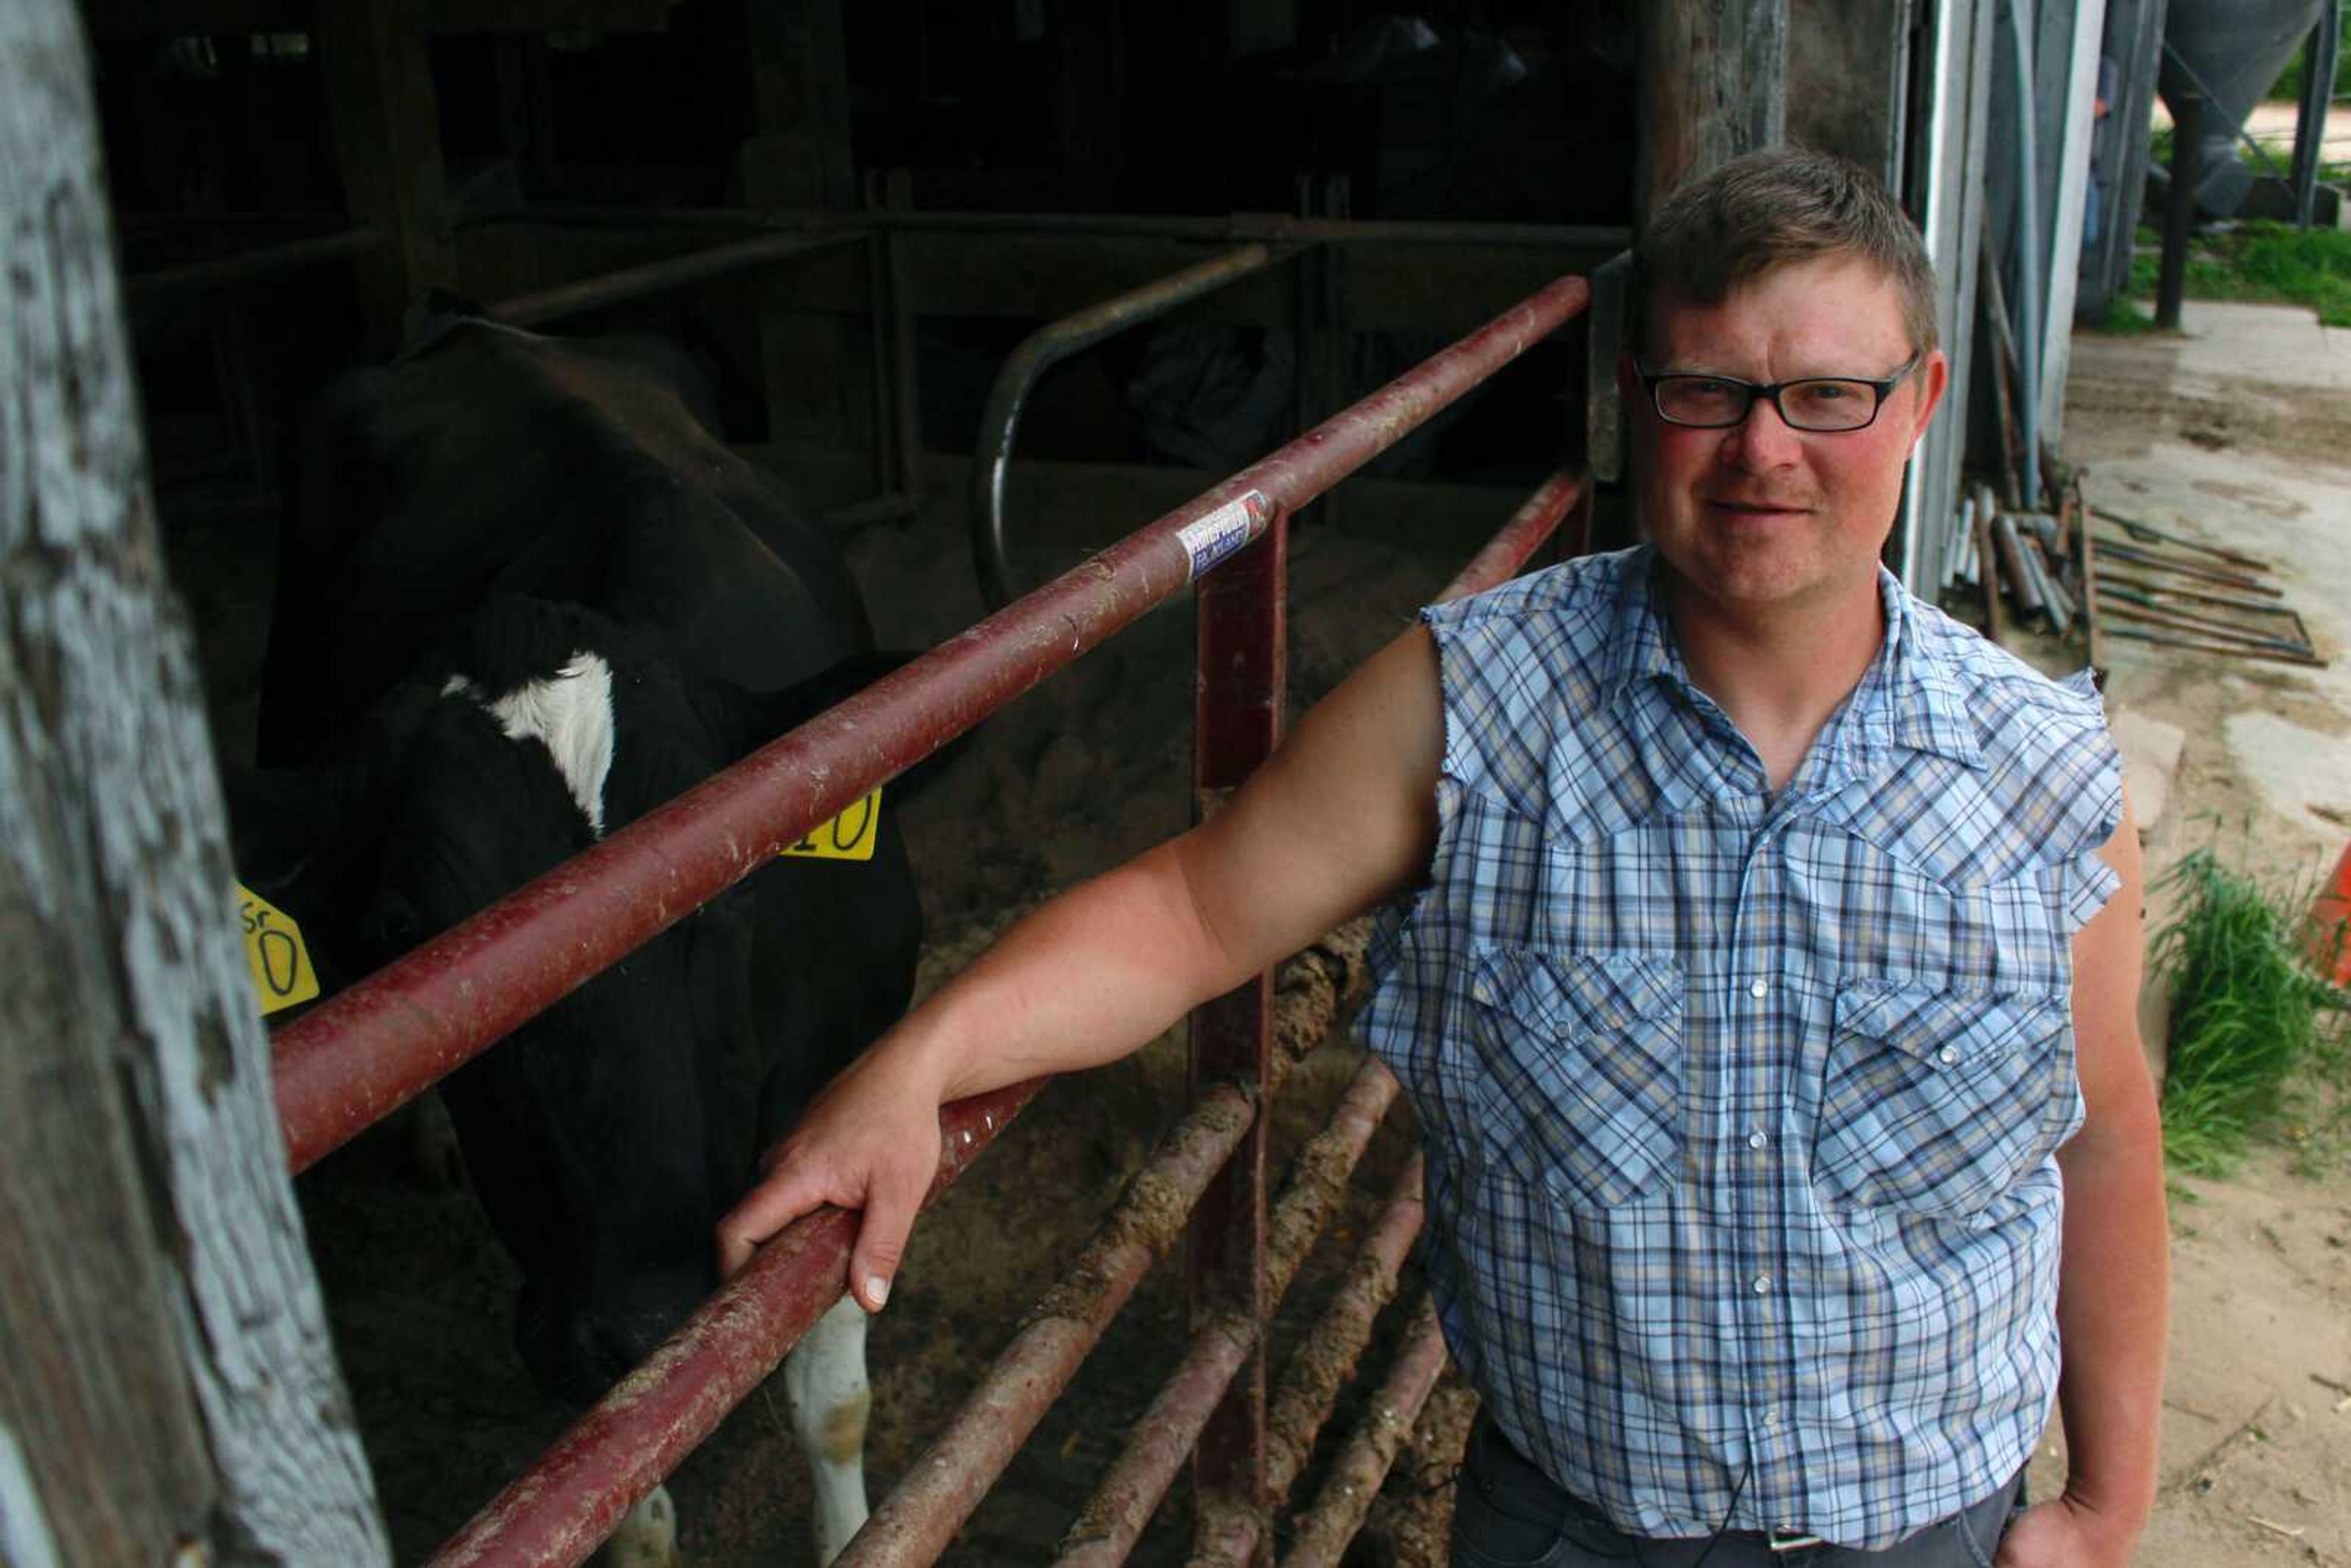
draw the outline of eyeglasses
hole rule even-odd
[[[1730,428],[1744,422],[1757,398],[1769,400],[1790,429],[1827,434],[1859,430],[1873,423],[1888,395],[1917,365],[1922,356],[1916,352],[1886,378],[1814,377],[1761,385],[1726,376],[1638,371],[1658,414],[1669,423],[1698,428]]]

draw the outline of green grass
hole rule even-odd
[[[2160,1109],[2167,1153],[2174,1166],[2198,1175],[2225,1174],[2257,1137],[2284,1136],[2314,1166],[2338,1162],[2351,1141],[2351,998],[2318,980],[2304,958],[2305,898],[2224,865],[2216,851],[2205,848],[2187,856],[2163,880],[2181,894],[2180,915],[2154,936],[2149,949],[2157,975],[2171,991],[2170,1049]]]
[[[2313,308],[2326,326],[2351,327],[2351,231],[2313,229],[2304,231],[2275,222],[2251,221],[2198,235],[2191,244],[2183,290],[2189,298],[2300,304]],[[2159,271],[2159,237],[2148,225],[2139,230],[2140,248],[2134,257],[2129,291],[2137,298],[2153,296]]]
[[[2107,334],[2123,335],[2152,333],[2158,329],[2153,316],[2129,298],[2118,295],[2109,300],[2105,313],[2095,329]]]

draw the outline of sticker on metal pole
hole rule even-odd
[[[1273,504],[1262,491],[1250,490],[1177,529],[1176,538],[1188,555],[1187,580],[1194,580],[1264,533],[1274,513]]]

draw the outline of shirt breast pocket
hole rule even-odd
[[[1835,1197],[1860,1207],[1885,1207],[1926,1216],[1970,1218],[1987,1209],[2053,1147],[2061,1128],[2057,1102],[2069,1060],[2070,1008],[2062,996],[1867,984],[1838,991],[1815,1140],[1814,1180]]]
[[[1636,954],[1560,955],[1489,946],[1479,950],[1470,979],[1472,1070],[1478,1145],[1523,1181],[1580,1208],[1608,1208],[1630,1203],[1669,1178],[1679,1158],[1684,972],[1674,961]]]

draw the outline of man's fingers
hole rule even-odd
[[[880,1311],[885,1302],[927,1184],[928,1172],[874,1172],[856,1240],[852,1253],[849,1277],[853,1295],[869,1313]]]
[[[729,1280],[746,1265],[759,1246],[794,1220],[829,1201],[826,1195],[809,1177],[789,1174],[779,1177],[771,1176],[758,1184],[720,1221],[717,1229],[718,1258],[721,1278]]]

